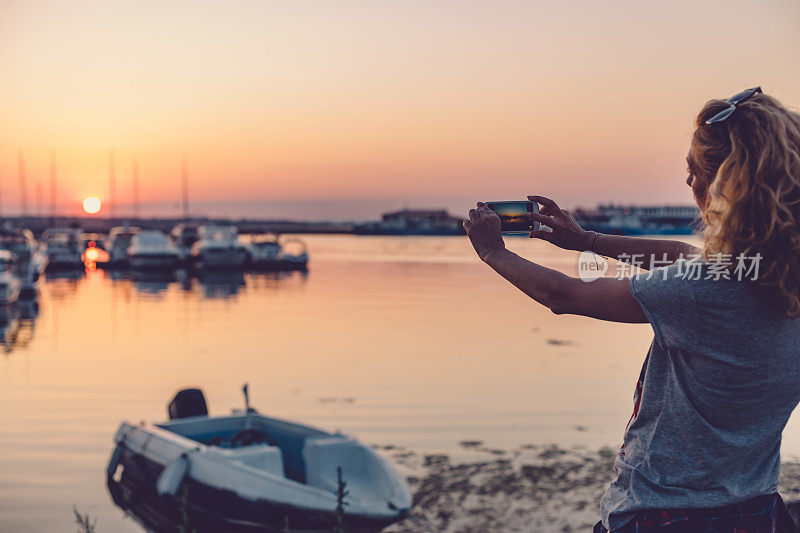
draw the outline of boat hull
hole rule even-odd
[[[127,258],[123,259],[111,260],[106,261],[96,262],[96,266],[101,269],[108,270],[123,270],[129,267],[128,263]]]
[[[83,262],[79,253],[54,252],[49,254],[48,259],[48,263],[46,269],[47,271],[68,270],[83,267]]]
[[[249,267],[251,270],[266,271],[280,271],[303,270],[307,270],[307,260],[266,259],[259,259],[253,258],[250,262]]]
[[[0,306],[13,305],[19,298],[21,287],[21,283],[18,277],[6,271],[0,273]]]
[[[178,256],[173,254],[131,254],[127,257],[130,268],[137,270],[172,270],[178,267]]]
[[[78,261],[72,261],[66,260],[62,261],[56,260],[58,261],[52,261],[48,264],[47,271],[49,272],[67,270],[72,270],[81,268],[84,266],[82,262]]]
[[[243,269],[248,257],[246,249],[242,248],[213,248],[209,248],[201,249],[194,257],[197,266],[202,269],[215,269],[219,270],[232,269]]]
[[[133,515],[147,529],[159,533],[176,532],[182,526],[188,526],[185,530],[206,533],[282,532],[287,530],[295,533],[330,532],[337,523],[336,513],[312,509],[307,509],[262,500],[252,501],[244,499],[232,492],[202,484],[188,477],[183,482],[181,490],[174,496],[158,495],[156,488],[158,478],[163,470],[163,466],[141,455],[123,447],[119,460],[123,472],[117,479],[113,472],[107,478],[108,489],[116,505]],[[377,532],[402,518],[372,517],[345,514],[346,531],[357,533],[368,533]]]

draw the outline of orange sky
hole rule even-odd
[[[448,207],[458,213],[474,199],[514,199],[533,192],[551,195],[567,206],[613,200],[647,203],[692,201],[684,181],[684,158],[693,117],[704,101],[758,84],[794,107],[800,103],[800,4],[793,1],[746,2],[658,1],[363,1],[329,2],[213,1],[155,2],[0,0],[0,209],[8,214],[20,211],[17,150],[25,150],[29,204],[36,202],[36,183],[41,181],[47,202],[48,151],[56,149],[59,173],[58,202],[64,212],[77,210],[85,195],[108,200],[108,150],[116,150],[119,212],[129,211],[131,157],[139,156],[144,212],[178,214],[181,151],[189,157],[193,212],[310,218],[368,218],[391,206]]]

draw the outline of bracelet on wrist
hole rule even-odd
[[[597,240],[601,234],[601,233],[594,231],[594,235],[592,239],[589,251],[593,253],[598,253],[595,251],[595,247]]]

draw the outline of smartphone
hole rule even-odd
[[[488,208],[495,212],[499,217],[501,221],[501,232],[505,234],[528,234],[539,229],[540,223],[527,217],[529,213],[539,213],[539,207],[536,202],[528,201],[496,201],[494,202],[485,202]]]

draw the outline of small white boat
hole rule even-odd
[[[42,276],[48,265],[48,257],[42,252],[37,251],[33,253],[28,261],[17,264],[17,273],[20,278],[21,284],[21,292],[20,296],[23,298],[33,298],[37,296],[39,292],[39,287]]]
[[[153,230],[151,231],[144,231],[134,236],[127,251],[128,264],[133,270],[172,270],[177,267],[179,260],[179,251],[173,242],[161,231]]]
[[[81,234],[80,230],[71,228],[55,228],[45,231],[43,235],[48,259],[47,270],[70,269],[77,269],[83,266],[82,256],[83,252]]]
[[[166,531],[177,522],[201,533],[215,531],[331,531],[342,518],[349,532],[375,532],[406,517],[412,505],[412,497],[406,481],[373,449],[348,436],[277,418],[261,415],[248,406],[228,416],[209,416],[202,392],[197,389],[187,389],[179,392],[169,406],[170,421],[156,424],[122,422],[115,436],[115,448],[107,468],[108,486],[115,502],[151,530]]]
[[[7,250],[0,250],[0,306],[5,306],[14,304],[18,300],[22,284],[20,280],[13,272],[16,264],[12,254]]]
[[[238,240],[238,229],[234,226],[201,226],[198,231],[199,239],[193,246],[191,251],[192,259],[195,265],[203,269],[239,269],[243,268],[248,258],[248,249]]]
[[[306,245],[302,240],[295,238],[281,239],[278,235],[267,234],[262,236],[254,237],[249,245],[250,257],[250,268],[257,270],[306,270],[308,261],[308,253]]]
[[[108,261],[105,266],[114,268],[115,267],[120,268],[128,265],[128,250],[132,243],[134,237],[141,232],[141,228],[129,226],[121,226],[112,228],[105,243],[105,248],[108,254]]]
[[[48,264],[47,255],[42,252],[40,246],[29,229],[13,229],[5,228],[0,233],[0,249],[10,251],[14,260],[13,272],[20,280],[21,284],[20,297],[27,298],[35,297],[38,293],[40,278]]]
[[[8,250],[13,255],[17,262],[26,262],[30,260],[39,247],[30,229],[19,229],[6,226],[0,230],[0,249]]]

